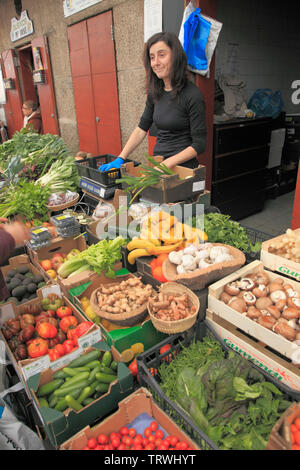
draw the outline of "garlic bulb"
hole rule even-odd
[[[228,251],[227,247],[217,246],[213,246],[210,251],[210,257],[213,261],[214,260],[218,257],[216,256],[223,254],[227,254],[228,252]]]
[[[205,259],[209,257],[210,251],[211,250],[205,249],[206,250],[202,249],[204,250],[198,251],[195,255],[196,260],[198,263],[201,259]]]
[[[231,261],[233,258],[230,254],[226,253],[222,253],[224,254],[220,254],[214,259],[214,263],[220,263],[228,261]]]
[[[206,260],[202,259],[201,259],[198,264],[198,268],[200,269],[204,269],[212,265],[212,263],[208,263]]]
[[[198,249],[199,248],[195,245],[191,244],[192,245],[188,245],[185,249],[184,247],[183,253],[185,254],[189,254],[194,255],[197,253]]]
[[[186,270],[190,270],[192,271],[196,269],[197,265],[195,258],[192,255],[188,254],[182,256],[181,264],[184,268]]]

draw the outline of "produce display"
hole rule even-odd
[[[5,299],[2,303],[12,301],[16,305],[23,304],[28,301],[37,297],[36,291],[45,285],[43,276],[37,274],[33,274],[30,270],[29,266],[23,266],[13,268],[8,271],[4,280],[7,287],[11,295]]]
[[[56,193],[52,193],[49,197],[48,202],[48,206],[52,207],[50,208],[55,208],[55,206],[59,206],[68,203],[70,203],[76,199],[78,195],[78,193],[70,191],[65,191],[67,192]]]
[[[194,423],[222,450],[261,450],[265,449],[272,428],[283,413],[292,404],[273,383],[266,381],[264,376],[252,367],[250,362],[232,352],[225,353],[220,343],[206,336],[201,341],[194,342],[189,346],[182,349],[173,359],[168,356],[168,363],[163,360],[157,372],[160,380],[159,384],[163,392],[174,402],[184,409]]]
[[[64,263],[64,261],[71,259],[74,256],[81,252],[77,249],[72,249],[66,254],[67,253],[58,252],[54,253],[49,259],[44,259],[40,261],[40,265],[41,267],[46,273],[49,277],[55,280],[57,279],[57,271],[60,266]]]
[[[95,438],[91,438],[87,441],[87,445],[82,448],[82,450],[166,450],[193,450],[186,441],[180,441],[176,435],[168,435],[160,428],[158,422],[154,420],[144,429],[143,434],[137,432],[137,430],[133,427],[122,426],[117,432],[113,432],[108,435],[100,432]]]
[[[29,358],[37,358],[48,354],[51,361],[57,360],[60,357],[70,353],[78,347],[78,338],[85,334],[94,324],[88,321],[84,321],[80,323],[74,315],[72,308],[63,305],[63,300],[56,294],[50,294],[42,300],[40,304],[29,305],[25,313],[17,315],[3,323],[2,332],[6,340],[17,361],[23,360]]]
[[[80,185],[80,179],[78,171],[76,166],[74,156],[68,156],[62,160],[56,160],[51,166],[48,172],[46,173],[35,182],[43,187],[47,186],[51,193],[57,193],[69,191],[74,191],[76,192]]]
[[[270,243],[268,248],[268,252],[298,263],[300,262],[300,234],[288,228],[285,235],[275,240]]]
[[[38,400],[40,406],[52,408],[58,411],[62,412],[69,408],[78,412],[85,407],[104,394],[108,392],[111,383],[117,380],[117,375],[118,363],[114,360],[110,351],[93,350],[84,354],[70,362],[67,367],[62,368],[53,374],[53,378],[50,382],[40,385],[36,393]]]
[[[277,278],[272,283],[266,271],[256,272],[249,274],[245,277],[229,283],[224,286],[224,290],[220,296],[220,300],[227,304],[232,309],[244,315],[254,321],[291,341],[300,341],[300,326],[299,322],[300,314],[300,291],[294,289],[289,283],[284,281],[283,278]]]
[[[157,318],[162,320],[171,321],[175,321],[183,319],[195,314],[196,312],[196,307],[190,304],[187,294],[179,295],[169,295],[162,292],[153,297],[149,301],[149,306],[152,314]]]
[[[300,450],[300,418],[298,417],[296,417],[290,426],[291,438],[292,446],[292,450]]]

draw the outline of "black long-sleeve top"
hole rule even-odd
[[[157,131],[157,141],[153,151],[154,155],[160,155],[166,158],[175,155],[189,146],[193,147],[198,155],[204,152],[206,144],[205,103],[201,92],[198,87],[189,81],[177,98],[172,98],[172,92],[164,91],[162,97],[155,103],[149,93],[148,95],[146,105],[138,126],[147,133],[154,122]],[[198,165],[197,158],[193,159],[182,164],[184,166],[194,167]]]

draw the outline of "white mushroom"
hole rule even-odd
[[[168,256],[170,262],[177,265],[181,264],[182,259],[183,255],[183,254],[182,250],[177,252],[175,251],[171,251]]]
[[[201,259],[198,264],[198,268],[200,269],[204,269],[212,265],[212,263],[207,262],[207,259]]]
[[[215,260],[219,255],[228,253],[228,249],[226,247],[218,246],[213,246],[210,251],[210,258],[213,260]]]
[[[184,248],[183,253],[184,254],[190,254],[194,256],[195,256],[198,251],[198,249],[196,245],[191,244]]]
[[[211,250],[206,249],[202,249],[204,250],[197,251],[195,255],[196,260],[197,262],[201,260],[201,259],[205,259],[209,257],[210,251]]]
[[[220,254],[215,258],[214,263],[220,263],[228,261],[231,261],[233,258],[233,256],[227,253],[222,253],[224,254]]]

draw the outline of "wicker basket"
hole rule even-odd
[[[149,315],[154,327],[159,331],[166,334],[170,335],[183,332],[191,328],[195,324],[200,307],[200,303],[199,299],[190,289],[183,285],[175,282],[166,282],[160,286],[160,292],[169,295],[180,295],[187,294],[189,300],[190,306],[194,306],[196,309],[195,313],[187,318],[175,321],[167,321],[156,318],[155,315],[152,314],[150,306],[148,302],[148,309]]]
[[[147,303],[141,306],[133,312],[127,313],[118,314],[110,313],[104,311],[99,308],[97,301],[97,293],[99,289],[100,291],[101,286],[94,290],[91,295],[90,302],[92,307],[94,311],[100,318],[121,326],[134,326],[142,322],[148,315],[147,307]],[[105,284],[106,289],[117,284],[116,283],[112,283],[110,284]]]
[[[60,211],[73,206],[78,202],[79,198],[79,194],[77,194],[77,195],[74,199],[63,204],[52,206],[48,205],[46,206],[51,212],[55,212]]]

